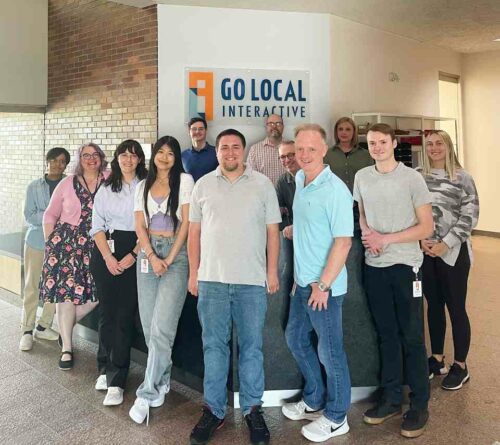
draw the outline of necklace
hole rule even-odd
[[[165,183],[166,181],[167,183],[168,177],[162,178],[158,178],[157,176],[156,180],[161,184]]]

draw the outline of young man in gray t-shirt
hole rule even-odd
[[[371,312],[374,319],[380,342],[382,396],[376,406],[365,412],[364,421],[369,424],[379,424],[391,417],[401,413],[403,376],[401,375],[402,363],[401,348],[403,348],[405,360],[406,378],[411,390],[409,411],[405,414],[400,433],[406,437],[417,437],[423,433],[428,417],[429,387],[427,361],[423,329],[423,308],[420,267],[424,258],[418,243],[433,233],[433,223],[430,194],[424,181],[420,174],[395,160],[394,153],[397,142],[393,129],[385,124],[376,124],[370,128],[367,138],[370,155],[375,161],[375,165],[359,170],[355,177],[353,195],[359,206],[363,245],[366,249],[365,258],[365,288]]]

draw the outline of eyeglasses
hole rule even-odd
[[[268,122],[267,121],[266,126],[276,128],[282,127],[283,126],[283,122]]]
[[[282,162],[283,161],[286,159],[291,160],[295,158],[295,153],[290,153],[288,154],[279,156],[279,158]]]
[[[100,154],[96,152],[95,152],[91,154],[87,153],[85,153],[81,155],[81,158],[87,161],[91,159],[98,159],[100,158]]]
[[[190,130],[191,131],[194,133],[197,132],[204,132],[205,130],[205,128],[203,127],[191,127]]]
[[[125,159],[136,160],[138,159],[138,156],[136,154],[132,153],[121,153],[119,156],[119,158]]]

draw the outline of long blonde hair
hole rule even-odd
[[[462,168],[462,167],[457,158],[451,138],[447,132],[443,130],[432,130],[428,132],[425,138],[425,143],[431,135],[437,135],[441,137],[446,147],[445,165],[444,168],[448,176],[451,180],[455,180],[456,176],[457,170]],[[422,174],[426,175],[430,175],[432,166],[431,167],[431,162],[427,154],[426,143],[423,149],[424,149]]]

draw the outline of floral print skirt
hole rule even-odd
[[[40,299],[45,302],[55,303],[72,302],[76,305],[84,304],[89,301],[93,302],[97,301],[96,287],[89,268],[91,252],[94,246],[94,241],[90,237],[85,223],[75,226],[65,223],[58,222],[46,243],[40,286]]]

